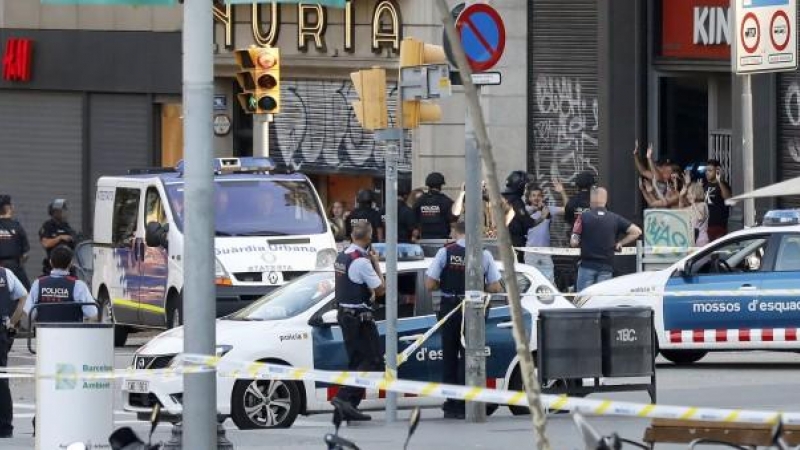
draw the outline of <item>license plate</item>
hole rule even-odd
[[[149,381],[127,380],[126,383],[126,390],[132,393],[149,393]]]

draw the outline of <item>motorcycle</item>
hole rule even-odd
[[[325,435],[324,440],[327,445],[328,450],[361,450],[354,442],[339,436],[340,427],[343,421],[343,415],[337,407],[334,412],[332,421],[335,428],[334,433],[329,433]],[[415,408],[412,412],[409,421],[409,427],[403,449],[407,450],[410,441],[417,429],[421,418],[421,412],[420,408]]]
[[[160,422],[161,411],[160,404],[156,404],[151,413],[150,422],[151,425],[147,445],[142,441],[130,427],[123,427],[116,430],[109,437],[109,444],[113,450],[161,450],[161,444],[152,444],[152,438],[155,430]],[[79,442],[68,445],[66,450],[88,450],[86,444]]]

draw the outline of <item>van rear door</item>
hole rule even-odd
[[[111,298],[113,303],[116,322],[135,325],[142,323],[139,314],[140,289],[141,285],[141,262],[144,257],[144,247],[143,230],[138,227],[139,219],[142,215],[142,189],[136,183],[122,183],[118,185],[115,191],[112,222],[111,239],[111,244],[115,269],[119,276],[112,277],[108,280]]]

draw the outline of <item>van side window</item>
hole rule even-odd
[[[141,193],[139,189],[125,188],[117,188],[114,201],[114,212],[112,226],[112,240],[114,245],[122,246],[128,245],[130,241],[135,235],[139,210],[139,203]]]
[[[158,191],[155,187],[149,187],[146,194],[145,215],[145,225],[151,222],[156,222],[162,225],[167,224],[166,216],[161,197]]]

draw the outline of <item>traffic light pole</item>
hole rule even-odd
[[[272,114],[253,114],[253,156],[269,157],[269,125],[272,120]]]
[[[185,205],[186,215],[184,235],[185,268],[183,297],[191,307],[178,309],[185,319],[184,351],[191,354],[215,355],[215,345],[214,225],[213,196],[213,126],[212,122],[213,74],[212,32],[213,28],[212,10],[206,0],[185,0],[183,34],[183,87],[185,178]],[[209,450],[217,448],[216,370],[210,368],[198,373],[184,374],[183,447],[195,450]]]
[[[466,168],[465,172],[466,218],[466,248],[467,252],[466,267],[467,275],[466,280],[464,316],[465,336],[465,381],[468,386],[485,386],[486,375],[485,344],[485,311],[483,307],[482,294],[484,287],[484,279],[482,263],[482,246],[483,226],[481,219],[483,209],[481,189],[481,157],[478,149],[469,106],[467,106],[465,121],[465,152]],[[466,421],[477,423],[486,421],[486,408],[483,402],[468,402],[466,406]]]

